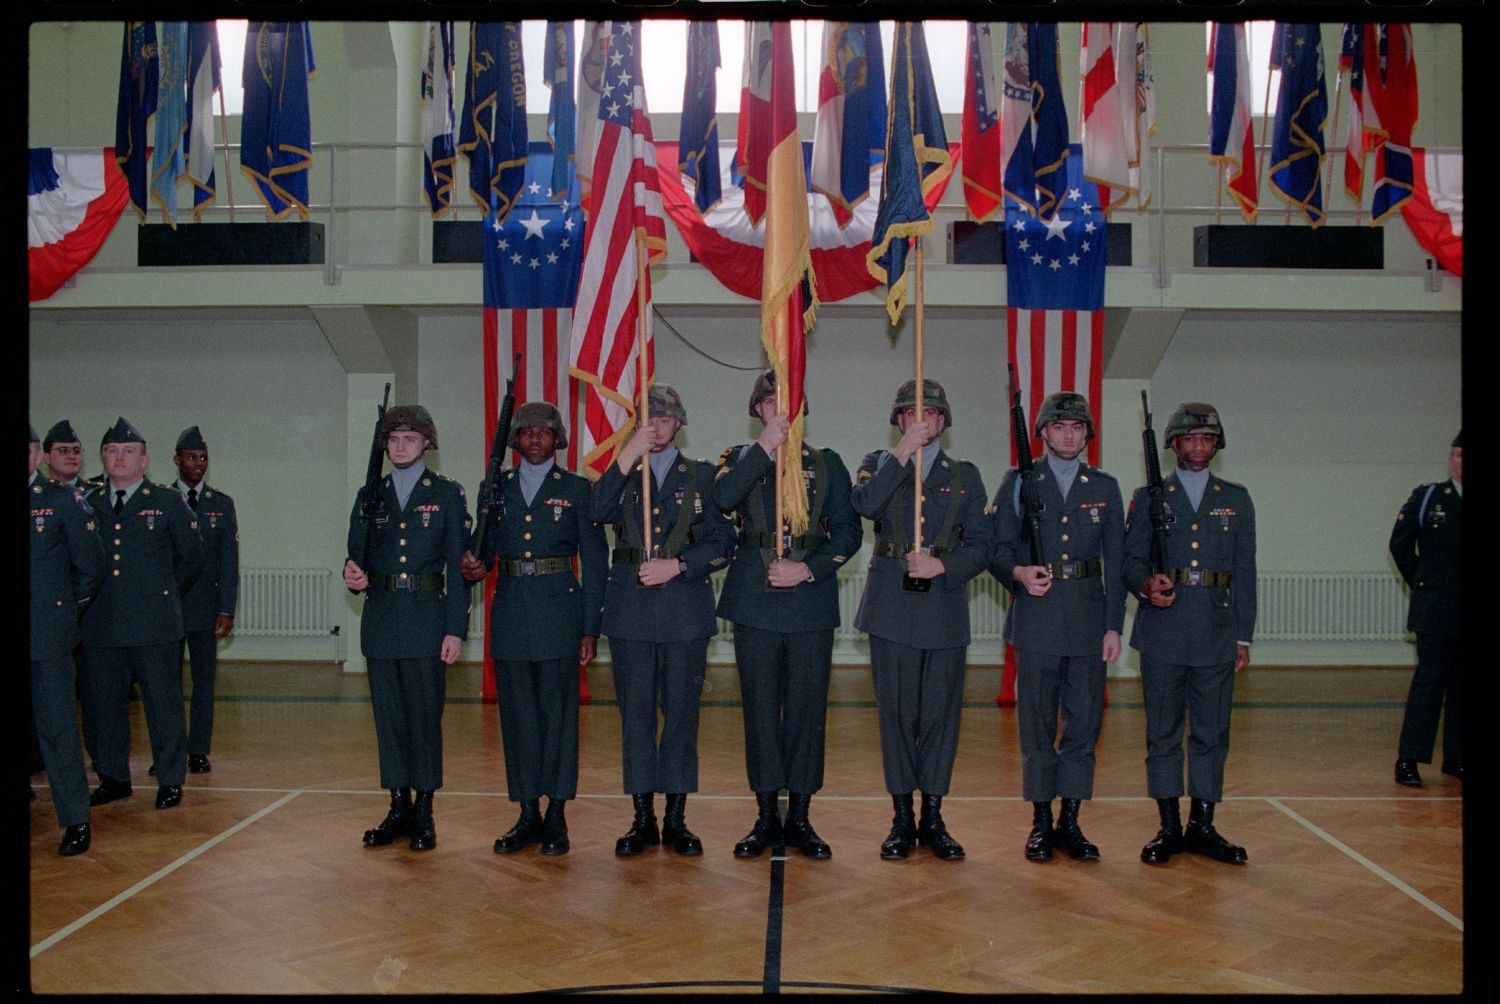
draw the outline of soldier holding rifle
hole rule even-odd
[[[1177,456],[1176,470],[1161,480],[1148,411],[1144,440],[1149,484],[1135,491],[1127,520],[1123,581],[1140,599],[1130,645],[1139,650],[1147,721],[1147,774],[1149,794],[1158,802],[1160,831],[1140,852],[1145,863],[1164,864],[1181,851],[1203,854],[1224,863],[1245,863],[1246,850],[1224,839],[1214,827],[1214,808],[1222,798],[1234,676],[1247,665],[1256,612],[1255,518],[1250,495],[1242,486],[1213,476],[1208,466],[1226,441],[1218,412],[1209,403],[1181,403],[1169,420],[1163,442]],[[1183,791],[1183,741],[1185,720],[1188,725],[1187,788],[1192,800],[1187,828],[1181,824],[1179,799]]]

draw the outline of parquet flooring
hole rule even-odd
[[[581,797],[568,807],[573,852],[562,857],[492,854],[491,841],[511,825],[496,710],[481,701],[477,666],[450,669],[445,728],[445,787],[436,797],[437,850],[363,849],[359,834],[383,815],[366,682],[326,666],[222,665],[211,775],[189,776],[181,808],[155,812],[144,721],[133,704],[135,796],[93,811],[94,848],[76,859],[55,855],[58,832],[42,775],[30,811],[28,986],[38,993],[511,993],[562,990],[725,993],[873,991],[1100,994],[1107,993],[1448,994],[1462,989],[1463,889],[1460,783],[1424,766],[1424,789],[1398,789],[1389,774],[1408,674],[1390,669],[1250,670],[1239,681],[1220,830],[1251,853],[1245,868],[1185,855],[1163,868],[1140,864],[1139,848],[1155,831],[1155,807],[1144,795],[1144,716],[1136,680],[1111,681],[1094,794],[1080,818],[1102,861],[1029,864],[1021,855],[1031,807],[1020,800],[1014,711],[996,709],[997,671],[971,672],[947,822],[969,855],[949,864],[918,850],[908,862],[882,862],[875,853],[890,823],[867,670],[838,669],[832,686],[825,790],[813,801],[813,820],[834,858],[737,861],[729,852],[754,817],[744,778],[741,718],[733,669],[711,667],[699,731],[701,792],[689,798],[688,820],[707,853],[687,860],[660,849],[635,859],[615,858],[612,843],[629,822],[629,800],[619,792],[618,720],[607,666],[591,672],[594,702],[582,710]]]

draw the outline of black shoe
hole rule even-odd
[[[671,845],[678,855],[695,856],[703,854],[701,840],[685,826],[685,793],[667,793],[661,834],[662,842]]]
[[[566,800],[549,798],[549,802],[544,820],[541,837],[540,854],[550,856],[560,856],[568,853],[570,846],[564,809]]]
[[[1025,846],[1025,856],[1029,861],[1046,862],[1053,860],[1053,829],[1054,823],[1050,799],[1046,802],[1034,802],[1033,826],[1028,836]]]
[[[1242,864],[1247,863],[1248,855],[1244,848],[1230,843],[1217,832],[1213,825],[1214,803],[1193,798],[1188,823],[1183,832],[1182,847],[1184,851],[1208,856],[1221,863]]]
[[[964,849],[949,834],[941,815],[942,796],[923,793],[921,815],[917,829],[917,840],[920,845],[929,848],[935,857],[941,860],[959,860],[965,856]]]
[[[1452,776],[1460,780],[1464,777],[1462,762],[1453,760],[1444,760],[1441,765],[1441,772],[1446,775]]]
[[[189,754],[187,762],[187,767],[189,772],[195,774],[203,774],[211,772],[211,765],[207,755],[201,754]]]
[[[616,841],[615,853],[619,856],[635,856],[641,854],[646,847],[660,845],[661,837],[654,814],[654,793],[649,793],[632,795],[634,817],[630,830]]]
[[[820,860],[831,858],[831,847],[819,837],[809,822],[808,816],[811,794],[791,792],[789,796],[789,811],[783,830],[783,838],[785,846],[799,848],[805,857]]]
[[[1175,797],[1157,799],[1161,826],[1157,834],[1143,847],[1140,857],[1143,862],[1153,864],[1167,864],[1172,856],[1183,851],[1183,829],[1181,824],[1179,800]]]
[[[1394,773],[1394,780],[1400,785],[1412,787],[1421,787],[1423,782],[1418,771],[1417,762],[1412,759],[1401,758],[1395,762]]]
[[[916,826],[913,795],[909,792],[892,795],[894,811],[891,830],[880,849],[881,858],[887,860],[902,860],[907,858],[916,840]]]
[[[370,847],[387,846],[399,837],[409,836],[414,812],[410,788],[390,789],[391,801],[390,808],[384,819],[373,828],[366,831],[363,836],[363,844]]]
[[[131,796],[133,792],[132,786],[127,782],[118,781],[101,775],[99,785],[90,795],[90,806],[100,806]]]
[[[409,846],[411,850],[422,851],[435,848],[437,842],[432,807],[434,790],[416,790]]]
[[[519,851],[542,836],[542,823],[538,798],[520,801],[520,814],[516,823],[511,829],[494,841],[493,849],[496,854],[507,854]]]
[[[61,856],[71,856],[81,854],[89,849],[91,840],[90,823],[73,824],[66,828],[58,852]]]
[[[757,858],[768,848],[773,848],[783,843],[784,835],[783,825],[778,812],[777,791],[755,792],[758,814],[757,820],[747,835],[734,846],[733,855],[738,858]]]
[[[1054,844],[1067,852],[1072,859],[1087,861],[1098,860],[1100,856],[1098,848],[1086,839],[1078,824],[1077,819],[1081,800],[1064,798],[1061,802],[1061,808],[1053,835]]]
[[[155,808],[159,810],[169,809],[178,806],[182,800],[182,787],[178,785],[159,786],[155,802]]]

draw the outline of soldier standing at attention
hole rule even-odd
[[[366,570],[350,556],[343,569],[344,584],[354,592],[368,591],[361,623],[361,650],[366,660],[378,744],[381,785],[391,793],[390,809],[380,824],[364,833],[365,846],[384,846],[407,836],[411,850],[429,850],[437,845],[432,800],[442,781],[442,716],[446,690],[445,668],[458,658],[467,630],[470,589],[459,570],[471,527],[464,490],[458,483],[426,469],[423,454],[437,445],[435,425],[427,409],[418,405],[391,406],[380,425],[392,471],[378,483],[380,509],[372,521]],[[349,521],[348,554],[361,555],[366,537],[365,488],[360,489]]]
[[[943,388],[934,380],[924,380],[922,421],[916,418],[916,380],[908,380],[897,390],[889,421],[903,433],[895,449],[870,452],[861,463],[850,497],[856,512],[874,522],[876,542],[855,624],[869,636],[885,781],[895,808],[892,829],[880,849],[882,859],[905,859],[917,842],[945,861],[963,858],[964,850],[949,834],[941,814],[942,798],[948,791],[958,741],[966,651],[970,639],[968,581],[986,570],[991,552],[991,525],[984,512],[986,495],[978,469],[969,462],[950,458],[936,445],[941,433],[952,425],[952,414]],[[923,467],[921,548],[914,544],[916,486],[914,457],[920,449]],[[915,820],[913,791],[922,791],[921,820]]]
[[[1419,486],[1400,510],[1390,538],[1389,549],[1411,592],[1407,629],[1416,634],[1418,664],[1408,694],[1399,741],[1395,773],[1396,782],[1410,787],[1423,784],[1416,764],[1431,762],[1441,715],[1445,721],[1441,772],[1463,779],[1461,630],[1462,508],[1462,456],[1461,433],[1450,444],[1449,481]]]
[[[1182,403],[1172,415],[1164,434],[1165,447],[1176,454],[1176,469],[1163,480],[1163,516],[1170,521],[1166,541],[1166,569],[1153,568],[1153,530],[1146,487],[1135,490],[1127,520],[1123,578],[1141,601],[1133,625],[1131,645],[1139,651],[1147,721],[1147,773],[1149,794],[1158,802],[1161,828],[1140,854],[1145,863],[1164,864],[1181,851],[1203,854],[1224,863],[1246,863],[1246,850],[1222,838],[1213,825],[1215,805],[1222,797],[1235,674],[1247,666],[1257,609],[1254,508],[1246,488],[1212,475],[1208,465],[1226,441],[1219,415],[1210,404]],[[1192,802],[1186,829],[1180,822],[1179,798],[1183,791],[1183,722],[1188,721],[1187,786]]]
[[[850,503],[850,477],[837,453],[803,444],[799,464],[807,490],[809,522],[806,533],[793,537],[785,524],[781,527],[783,556],[777,558],[775,451],[788,439],[789,416],[776,412],[775,371],[769,368],[756,381],[750,399],[749,414],[762,420],[764,430],[754,443],[728,448],[721,457],[712,492],[714,504],[739,518],[739,542],[721,596],[717,614],[734,623],[734,643],[741,684],[748,779],[758,805],[758,820],[734,849],[735,857],[756,858],[769,846],[797,847],[809,858],[830,858],[832,849],[814,831],[808,819],[810,798],[823,784],[826,707],[835,628],[839,625],[837,572],[861,546],[862,522]],[[777,811],[778,792],[785,787],[790,802],[784,828]]]
[[[557,408],[546,402],[529,402],[516,409],[508,447],[521,451],[522,463],[502,475],[499,511],[489,514],[496,524],[487,553],[464,557],[465,577],[477,582],[492,565],[498,573],[491,606],[489,644],[494,666],[509,799],[521,803],[517,824],[494,842],[495,853],[512,853],[539,839],[543,855],[561,855],[570,850],[564,803],[576,797],[578,772],[578,667],[591,661],[596,653],[608,559],[604,528],[588,519],[589,481],[556,465],[555,453],[568,445],[567,429]],[[573,557],[580,559],[581,579],[573,574]],[[549,797],[545,817],[540,813],[540,796]]]
[[[174,461],[180,474],[175,486],[196,517],[204,548],[204,570],[183,596],[185,639],[192,683],[187,744],[189,773],[208,773],[213,725],[218,642],[232,632],[237,601],[239,558],[237,519],[234,503],[229,496],[203,482],[209,462],[207,446],[197,425],[182,432],[175,445]]]
[[[100,587],[105,574],[103,548],[95,530],[93,510],[76,488],[65,488],[39,476],[36,470],[42,450],[33,428],[29,431],[30,571],[30,688],[34,723],[57,817],[65,832],[58,852],[66,857],[82,853],[90,847],[90,804],[87,777],[81,753],[71,659],[78,633],[78,614]]]
[[[181,644],[184,632],[180,597],[202,571],[203,548],[193,515],[172,487],[144,480],[149,461],[146,440],[122,416],[106,433],[100,450],[107,479],[88,493],[106,555],[106,577],[96,600],[89,606],[82,625],[87,667],[84,715],[93,717],[97,731],[97,767],[100,783],[91,796],[92,805],[102,805],[132,795],[129,766],[130,730],[127,704],[132,680],[139,686],[158,782],[156,809],[168,809],[180,805],[186,768],[186,733],[182,701]]]
[[[596,522],[616,524],[616,540],[605,592],[603,630],[609,641],[622,725],[623,787],[633,800],[634,820],[616,845],[616,855],[632,856],[657,843],[668,843],[680,855],[702,854],[701,841],[685,825],[685,796],[698,788],[696,737],[708,642],[717,631],[710,574],[725,566],[734,547],[733,527],[712,502],[713,465],[681,456],[673,440],[687,422],[680,395],[670,386],[658,383],[649,389],[649,419],[620,448],[616,460],[592,487],[589,516]],[[650,513],[643,513],[642,458],[649,458],[652,480]],[[654,792],[666,792],[666,808],[660,832],[654,813]],[[651,548],[646,550],[642,519],[651,518]],[[658,696],[663,722],[657,742]]]
[[[1024,848],[1028,860],[1049,861],[1058,845],[1076,860],[1098,860],[1100,851],[1084,835],[1077,822],[1081,801],[1092,798],[1096,745],[1102,722],[1106,666],[1119,658],[1126,596],[1119,575],[1123,543],[1123,505],[1117,479],[1079,460],[1096,429],[1085,397],[1072,391],[1049,395],[1036,417],[1034,432],[1046,443],[1044,457],[1035,459],[1032,476],[1040,507],[1035,516],[1044,563],[1034,563],[1019,471],[1012,467],[1003,480],[993,503],[995,546],[992,572],[1013,593],[1004,634],[1017,653],[1016,702],[1022,765],[1022,797],[1033,803],[1033,826]],[[1062,799],[1054,830],[1051,799]]]

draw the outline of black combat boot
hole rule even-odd
[[[1217,832],[1213,825],[1215,803],[1195,798],[1192,799],[1188,823],[1184,830],[1182,845],[1184,851],[1205,855],[1224,863],[1242,864],[1247,862],[1248,858],[1245,848],[1230,843]]]
[[[892,829],[880,849],[881,858],[889,860],[898,860],[907,858],[916,840],[916,826],[913,794],[909,792],[902,794],[893,794],[892,799],[895,812],[892,821]]]
[[[1161,827],[1157,834],[1141,850],[1141,860],[1146,863],[1157,864],[1166,864],[1174,854],[1182,853],[1183,847],[1183,832],[1180,816],[1179,798],[1157,798]]]
[[[815,859],[831,859],[831,847],[821,839],[811,826],[808,816],[811,794],[790,792],[788,813],[785,825],[784,840],[786,846],[799,848],[804,856]]]
[[[570,848],[565,812],[565,799],[550,798],[541,830],[541,855],[556,856],[567,854]]]
[[[964,849],[949,834],[941,815],[942,796],[923,793],[921,814],[917,829],[917,841],[922,846],[928,847],[936,858],[943,860],[961,860],[965,855]]]
[[[419,851],[433,849],[437,844],[432,806],[434,794],[434,790],[417,790],[415,796],[414,813],[409,844],[410,849]]]
[[[633,823],[627,833],[617,840],[615,853],[620,856],[633,856],[641,854],[646,846],[655,846],[661,844],[661,838],[654,813],[654,793],[632,794],[634,813]]]
[[[1028,860],[1044,862],[1053,860],[1053,828],[1054,824],[1051,801],[1033,802],[1033,825],[1025,845],[1025,855]]]
[[[387,815],[377,826],[366,831],[363,836],[363,842],[365,846],[375,847],[388,845],[398,838],[410,835],[410,828],[413,815],[412,794],[409,788],[390,789],[391,803]]]
[[[685,793],[667,793],[661,834],[663,843],[670,844],[679,855],[688,856],[702,855],[702,841],[685,826]]]
[[[1098,860],[1100,855],[1097,847],[1087,840],[1080,828],[1077,819],[1081,800],[1065,798],[1061,800],[1061,807],[1053,837],[1055,845],[1062,848],[1075,860]]]
[[[496,854],[507,854],[517,852],[541,836],[542,823],[538,799],[521,800],[519,818],[513,827],[494,842],[493,849]]]
[[[778,793],[774,791],[755,792],[756,803],[758,808],[758,818],[750,831],[733,849],[734,856],[741,858],[757,858],[768,848],[773,848],[783,841],[783,829],[777,806]]]

